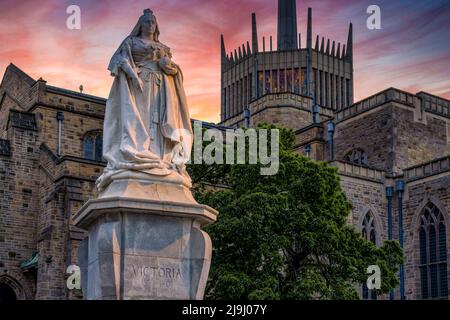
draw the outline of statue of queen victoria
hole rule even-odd
[[[83,295],[87,299],[158,299],[203,299],[211,261],[212,247],[211,238],[200,228],[216,221],[217,211],[196,201],[190,192],[191,181],[185,167],[190,157],[193,135],[180,69],[171,59],[170,49],[158,41],[159,31],[156,19],[151,10],[146,9],[131,33],[122,43],[113,56],[108,68],[115,77],[107,103],[104,123],[103,154],[108,163],[102,175],[97,179],[98,196],[87,201],[73,217],[74,225],[88,231],[88,235],[79,246],[78,259],[80,265]],[[148,277],[141,270],[150,268],[164,272],[163,276]]]
[[[97,187],[101,191],[110,183],[114,175],[123,172],[140,172],[155,176],[170,176],[190,187],[190,179],[185,169],[185,164],[190,158],[193,136],[188,108],[182,82],[183,78],[180,68],[171,60],[172,56],[169,47],[159,42],[159,30],[156,18],[150,9],[146,9],[129,36],[124,40],[111,59],[108,69],[115,78],[107,101],[104,124],[103,155],[108,164],[103,173],[97,180]]]

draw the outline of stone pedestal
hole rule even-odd
[[[75,225],[89,231],[89,236],[81,244],[79,251],[79,262],[82,273],[82,288],[86,299],[202,299],[203,297],[209,270],[212,250],[210,237],[200,228],[215,221],[217,212],[211,208],[197,203],[193,198],[188,185],[176,177],[156,177],[141,173],[123,172],[114,176],[110,184],[97,199],[89,200],[79,211],[74,218]]]

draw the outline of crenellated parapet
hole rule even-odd
[[[404,169],[403,173],[406,181],[413,181],[424,178],[433,176],[447,172],[450,172],[450,156],[437,159],[424,163],[408,168]]]
[[[308,9],[306,45],[302,46],[301,40],[302,36],[297,32],[296,1],[279,1],[278,22],[277,48],[273,47],[272,35],[266,44],[266,37],[262,37],[262,51],[258,45],[259,41],[255,13],[252,14],[252,32],[251,47],[249,41],[228,53],[225,46],[224,36],[221,37],[221,121],[229,123],[231,118],[236,117],[250,107],[253,102],[268,94],[279,94],[290,93],[309,97],[313,104],[323,109],[327,108],[332,111],[341,110],[353,103],[353,30],[350,22],[346,44],[342,44],[322,36],[316,35],[314,46],[312,39],[312,9]],[[309,113],[312,122],[312,107]]]
[[[420,92],[415,94],[394,88],[389,88],[357,102],[343,109],[336,112],[335,114],[337,122],[341,122],[378,107],[390,102],[400,103],[403,107],[410,107],[420,113],[429,112],[443,117],[450,118],[450,101],[446,99],[429,94],[425,92]],[[418,114],[418,118],[422,118],[422,116]]]

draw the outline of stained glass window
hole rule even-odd
[[[272,92],[278,92],[278,70],[272,70]]]
[[[270,70],[266,70],[265,73],[265,92],[266,94],[271,92],[271,72]]]
[[[446,229],[442,212],[433,204],[429,203],[425,208],[421,216],[419,234],[420,261],[419,270],[421,279],[420,280],[421,290],[423,299],[448,299],[448,283],[447,260]]]
[[[287,69],[286,72],[286,85],[287,83],[286,90],[288,92],[292,92],[293,78],[293,70],[291,69]]]
[[[258,71],[258,97],[262,95],[263,93],[263,82],[264,80],[263,71]]]
[[[282,68],[279,72],[279,90],[280,92],[284,92],[286,91],[285,74],[285,70],[283,69]]]
[[[299,68],[295,68],[294,71],[294,92],[298,94],[302,93],[301,90],[302,85],[300,73],[300,69]]]

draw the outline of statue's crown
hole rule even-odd
[[[144,15],[154,14],[152,13],[154,12],[150,9],[146,9],[143,11]]]

